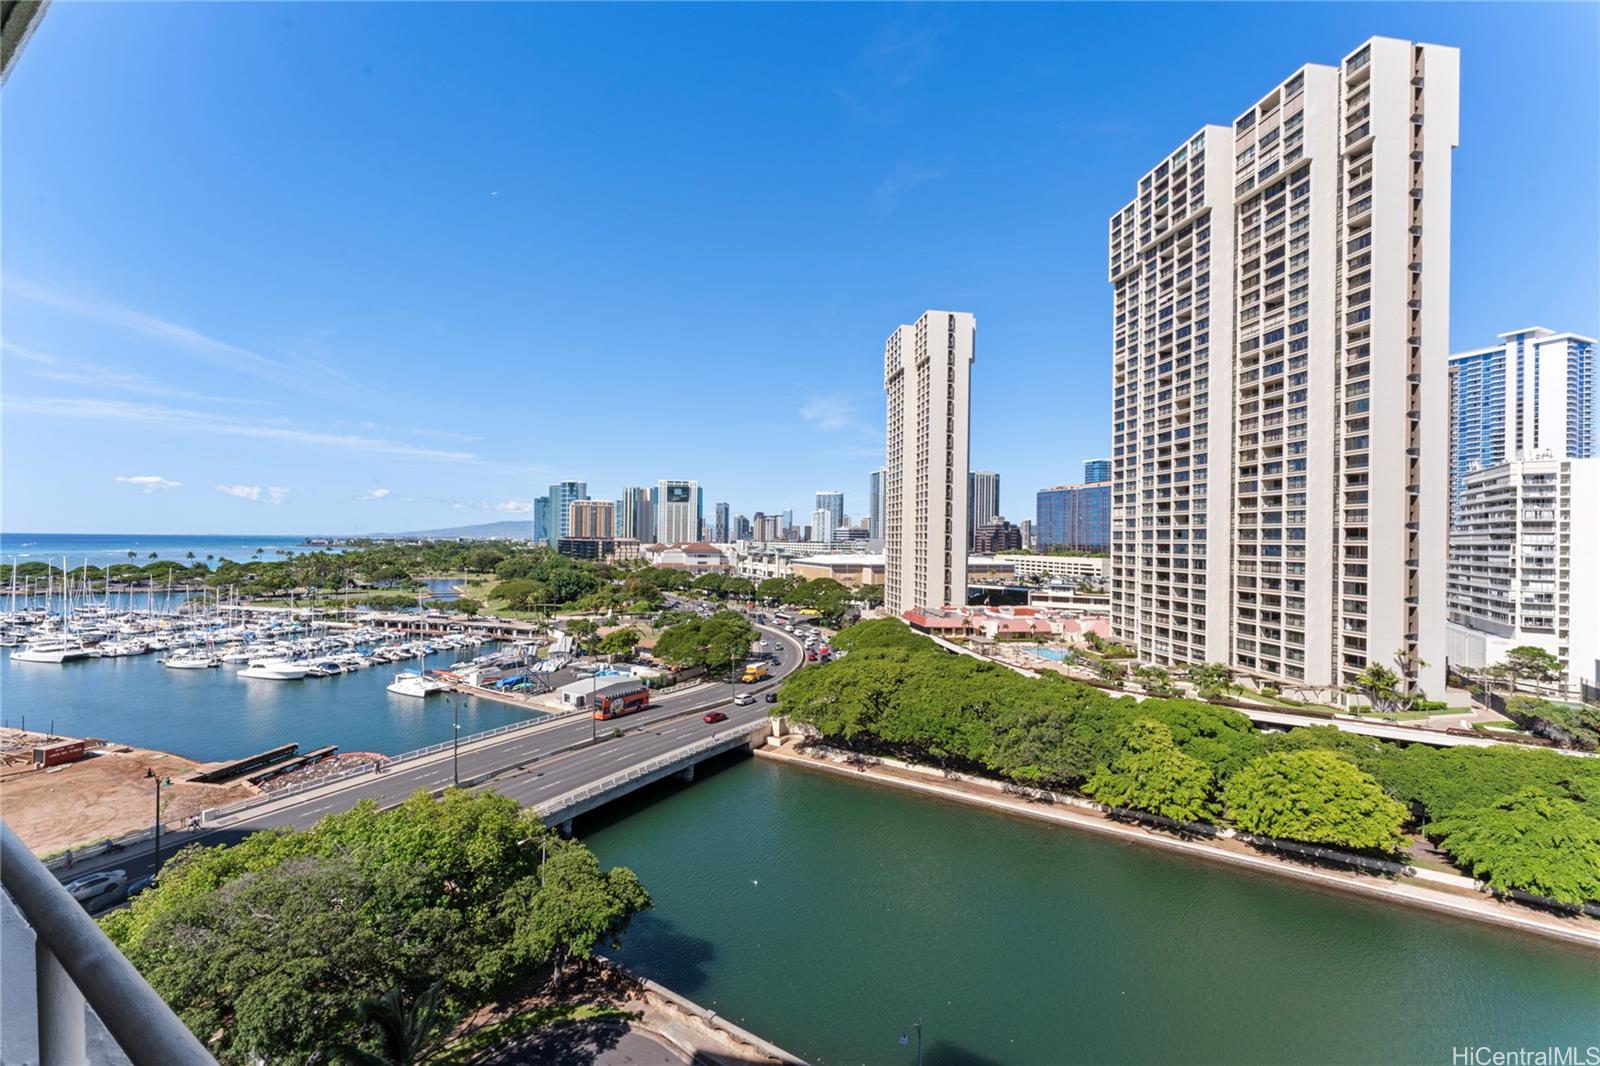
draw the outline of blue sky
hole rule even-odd
[[[737,511],[810,510],[814,490],[842,488],[855,515],[882,450],[882,339],[929,307],[976,313],[972,466],[1001,472],[1003,512],[1031,518],[1035,489],[1080,478],[1082,459],[1107,453],[1110,293],[1105,277],[1105,219],[1131,197],[1137,178],[1200,124],[1229,120],[1304,61],[1333,62],[1373,33],[1462,48],[1462,143],[1455,156],[1452,348],[1481,346],[1506,329],[1536,324],[1594,334],[1600,326],[1600,9],[1593,5],[1018,6],[54,4],[0,96],[4,406],[0,528],[31,531],[356,533],[517,518],[553,479],[584,477],[597,497],[661,478],[692,477]]]

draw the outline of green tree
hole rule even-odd
[[[632,871],[622,867],[603,872],[594,854],[579,843],[557,840],[540,867],[537,884],[524,882],[511,892],[506,904],[515,916],[514,942],[522,955],[549,960],[559,982],[563,966],[575,958],[590,959],[596,946],[617,946],[621,935],[634,914],[650,905],[649,897]]]
[[[1412,701],[1403,691],[1399,674],[1380,663],[1370,662],[1357,676],[1347,690],[1351,693],[1365,697],[1374,709],[1381,713],[1390,713],[1402,710]]]
[[[1186,671],[1187,678],[1196,688],[1198,694],[1205,699],[1213,699],[1220,698],[1232,684],[1234,675],[1231,667],[1224,663],[1200,663],[1189,666]]]
[[[1388,795],[1372,777],[1330,751],[1273,752],[1257,759],[1230,779],[1224,792],[1228,816],[1245,831],[1284,839],[1364,850],[1396,850],[1406,842],[1401,830],[1408,817],[1406,807]]]
[[[641,641],[641,634],[636,628],[624,627],[610,632],[600,639],[599,650],[604,654],[626,658],[632,654],[634,648]]]
[[[561,936],[528,936],[529,910],[569,907],[570,892],[582,890],[599,915],[589,930],[613,939],[648,899],[631,873],[584,865],[594,876],[568,879],[544,896],[540,865],[542,852],[581,867],[582,844],[563,841],[510,798],[451,789],[437,800],[422,791],[388,812],[368,802],[304,831],[260,831],[229,847],[187,848],[166,865],[158,883],[102,923],[110,938],[222,1062],[302,1062],[317,1048],[344,1043],[375,1050],[359,1009],[399,985],[415,989],[443,981],[442,998],[450,1011],[475,1009],[506,989],[527,984],[573,956],[582,957],[600,942],[575,923]]]
[[[1177,695],[1178,690],[1167,670],[1161,667],[1152,665],[1142,665],[1135,670],[1135,674],[1147,694],[1160,697]]]
[[[598,625],[592,620],[585,618],[575,618],[566,623],[566,632],[573,640],[580,653],[588,646],[598,630]]]
[[[1505,653],[1505,666],[1512,677],[1518,680],[1526,680],[1538,684],[1548,684],[1560,681],[1565,674],[1560,658],[1539,646],[1526,645],[1512,648]]]
[[[1454,861],[1497,892],[1523,891],[1571,905],[1600,901],[1600,819],[1586,813],[1577,803],[1530,787],[1485,806],[1470,809],[1428,824],[1426,831]]]
[[[356,1066],[417,1066],[428,1061],[439,1049],[452,1028],[451,1022],[441,1010],[440,996],[444,985],[440,980],[408,1002],[403,986],[395,985],[381,997],[363,1003],[357,1010],[357,1022],[375,1037],[379,1050],[371,1051],[349,1044],[334,1045],[331,1056]]]
[[[1092,667],[1095,672],[1101,679],[1111,683],[1118,683],[1125,679],[1128,671],[1124,664],[1111,660],[1093,660]]]
[[[1207,764],[1178,750],[1168,727],[1151,719],[1137,719],[1124,732],[1121,751],[1110,766],[1099,771],[1085,784],[1084,791],[1101,802],[1113,806],[1140,810],[1183,821],[1214,822],[1221,810],[1214,794],[1214,777]]]

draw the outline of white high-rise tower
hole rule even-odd
[[[1448,518],[1447,381],[1452,150],[1457,142],[1459,53],[1453,48],[1373,37],[1336,66],[1307,65],[1264,95],[1228,127],[1206,126],[1140,180],[1138,195],[1110,221],[1110,277],[1114,288],[1113,631],[1153,662],[1224,661],[1263,677],[1342,689],[1369,663],[1382,663],[1433,696],[1443,693],[1445,537]]]
[[[896,615],[910,608],[965,604],[967,592],[967,500],[969,449],[970,370],[974,358],[975,318],[968,312],[927,311],[912,325],[899,326],[885,344],[884,380],[887,402],[886,477],[883,512],[885,547],[885,606]]]

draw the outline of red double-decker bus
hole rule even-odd
[[[593,717],[599,720],[607,720],[644,710],[649,706],[649,689],[641,684],[637,688],[595,695]]]

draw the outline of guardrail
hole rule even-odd
[[[535,811],[541,818],[572,804],[609,792],[617,787],[663,769],[692,755],[718,747],[736,739],[746,738],[766,721],[759,722],[735,729],[725,730],[701,741],[662,755],[595,783],[570,791],[536,806]]]
[[[44,1066],[65,1066],[89,1061],[85,1003],[90,1006],[123,1052],[135,1066],[183,1066],[214,1063],[214,1059],[73,898],[5,823],[0,822],[0,884],[35,933],[34,971],[39,1062]],[[6,997],[26,1000],[21,990],[7,985]],[[8,958],[8,978],[16,975]]]
[[[359,776],[372,776],[376,763],[356,767],[313,781],[274,791],[224,807],[207,809],[202,815],[202,822],[209,822],[221,817],[232,815]],[[459,744],[463,746],[510,733],[523,731],[581,716],[588,713],[585,709],[551,714],[524,721],[512,723],[461,738]],[[451,740],[402,753],[382,764],[391,767],[450,749],[455,745]]]

